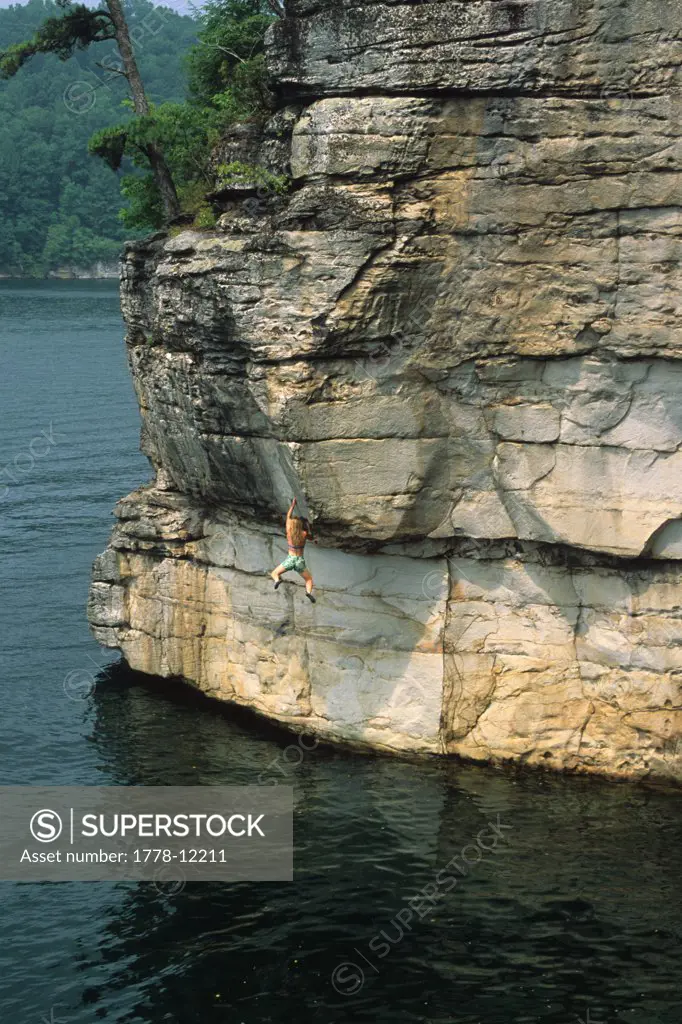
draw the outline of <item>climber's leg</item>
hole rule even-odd
[[[274,582],[274,589],[277,590],[281,584],[282,580],[281,579],[282,575],[288,570],[286,564],[287,563],[281,563],[270,575]]]
[[[314,581],[312,576],[306,568],[301,574],[306,584],[306,595],[312,603],[316,603],[316,600],[312,593],[314,585]]]
[[[292,570],[298,570],[300,561],[296,556],[289,555],[270,575],[274,582],[275,591],[282,584],[281,576],[285,573]]]

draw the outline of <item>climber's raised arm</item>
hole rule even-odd
[[[316,544],[317,541],[313,533],[312,527],[308,519],[303,518],[303,522],[304,528],[306,532],[306,539],[311,541]]]

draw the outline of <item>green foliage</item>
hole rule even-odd
[[[101,129],[92,136],[88,143],[88,152],[92,155],[100,156],[112,170],[116,171],[120,169],[125,154],[128,137],[128,125],[119,125]]]
[[[152,175],[148,174],[143,176],[135,175],[128,175],[123,178],[121,188],[129,204],[121,213],[122,221],[126,227],[134,229],[160,229],[164,227],[164,213]],[[185,184],[179,188],[179,197],[183,212],[193,217],[192,226],[207,229],[215,226],[216,220],[212,210],[206,199],[206,185],[201,180]]]
[[[197,212],[193,222],[193,227],[201,229],[209,229],[215,227],[216,223],[216,219],[211,207],[204,203]]]
[[[217,188],[224,188],[234,185],[246,185],[255,187],[266,193],[281,195],[287,193],[291,186],[291,180],[285,176],[274,175],[262,167],[245,163],[240,161],[235,161],[229,164],[221,164],[217,169]]]
[[[119,243],[99,237],[91,228],[83,227],[77,214],[63,217],[50,225],[47,234],[43,255],[44,260],[50,267],[65,264],[73,266],[90,266],[98,261],[109,262],[116,259],[119,247]]]
[[[10,44],[4,52],[0,52],[0,77],[11,77],[32,57],[39,53],[54,53],[64,62],[71,57],[76,49],[86,49],[92,42],[114,39],[111,21],[107,16],[97,11],[92,11],[84,5],[74,5],[59,16],[48,17],[38,28],[33,37],[28,41]]]
[[[90,140],[90,152],[101,157],[114,169],[118,169],[126,157],[137,168],[148,170],[145,148],[152,142],[162,150],[176,185],[183,214],[192,215],[194,226],[206,229],[215,226],[215,217],[205,197],[216,185],[210,163],[212,149],[228,126],[240,120],[266,116],[271,100],[267,87],[263,49],[265,32],[274,19],[267,2],[260,0],[210,0],[202,16],[198,40],[188,56],[190,102],[155,105],[149,114],[100,131]],[[140,181],[128,176],[123,180],[122,189],[130,205],[121,213],[124,225],[130,228],[160,228],[163,224],[161,208],[151,177],[147,175]],[[272,192],[286,192],[289,183],[256,167],[227,168],[226,174],[245,175],[259,187]],[[219,172],[218,186],[224,183]]]
[[[229,113],[231,119],[244,118],[268,107],[270,100],[267,88],[263,55],[265,34],[274,19],[270,5],[262,0],[209,0],[203,10],[198,42],[187,57],[191,102],[201,106],[215,106]]]
[[[149,117],[134,118],[127,99],[127,81],[115,71],[121,65],[115,43],[106,39],[110,27],[100,11],[53,0],[29,0],[0,11],[0,77],[20,73],[0,83],[0,273],[40,276],[67,263],[85,267],[97,260],[114,260],[125,237],[164,226],[163,211],[143,148],[151,141],[161,146],[172,173],[184,213],[192,216],[196,228],[211,228],[216,221],[205,194],[217,187],[210,161],[211,150],[229,125],[239,120],[264,118],[271,107],[263,52],[265,33],[282,7],[277,0],[210,0],[196,18],[185,17],[145,0],[126,0],[125,12],[151,108]],[[244,164],[221,168],[218,186],[240,177],[273,194],[287,191],[288,181]],[[88,152],[103,159],[89,159]]]
[[[151,222],[140,217],[135,225],[126,226],[118,215],[123,203],[132,208],[133,203],[125,197],[121,201],[121,178],[101,161],[87,156],[88,139],[94,133],[131,116],[121,105],[127,95],[127,82],[107,68],[119,62],[114,42],[97,42],[62,62],[54,55],[40,53],[27,63],[16,77],[0,82],[0,273],[37,277],[68,263],[84,268],[98,260],[115,260],[131,230],[149,230]],[[183,58],[197,37],[197,21],[145,0],[127,0],[126,13],[150,100],[157,103],[182,103],[187,89]],[[0,51],[6,52],[12,43],[33,37],[47,17],[58,17],[62,9],[52,0],[32,0],[0,10]],[[124,159],[124,172],[131,174],[130,162]]]
[[[129,146],[141,147],[148,141],[154,141],[162,147],[178,187],[189,181],[202,178],[207,184],[211,183],[208,165],[211,150],[218,141],[225,126],[225,120],[218,110],[194,106],[187,103],[166,103],[154,108],[149,118],[136,118],[128,137],[129,155],[133,155]]]
[[[183,212],[197,214],[201,211],[202,227],[214,226],[215,222],[205,198],[212,185],[212,178],[208,170],[211,150],[218,140],[225,120],[218,110],[196,107],[189,104],[166,103],[152,109],[150,114],[98,132],[90,139],[89,153],[102,157],[112,169],[117,170],[127,156],[134,167],[148,169],[145,147],[153,143],[162,149],[176,185]],[[129,175],[123,179],[122,190],[131,205],[122,211],[123,224],[130,228],[163,227],[163,212],[151,175],[140,178]]]
[[[193,215],[192,226],[199,229],[209,229],[215,227],[216,219],[212,209],[206,199],[206,187],[203,181],[195,181],[182,186],[179,193],[182,208],[185,213]]]
[[[161,229],[165,222],[163,206],[151,172],[143,176],[130,174],[123,177],[121,181],[121,191],[124,197],[128,201],[128,205],[121,210],[120,217],[122,224],[128,229],[145,231],[151,228],[155,230]]]

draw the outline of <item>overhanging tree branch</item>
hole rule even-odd
[[[105,64],[101,62],[95,62],[95,65],[105,71],[109,72],[113,74],[117,74],[127,79],[127,75],[125,71],[121,69],[109,64]]]
[[[215,49],[217,49],[227,54],[235,59],[239,62],[243,64],[247,63],[246,59],[229,49],[221,45],[207,42],[203,42],[199,45],[203,45]]]
[[[4,52],[0,52],[0,77],[7,78],[12,77],[30,58],[40,53],[54,53],[63,61],[68,60],[77,49],[84,49],[94,42],[112,40],[116,38],[113,22],[109,14],[103,11],[92,11],[84,5],[71,6],[63,17],[49,17],[41,26],[32,39],[8,47]]]

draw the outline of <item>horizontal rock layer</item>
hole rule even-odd
[[[473,93],[492,91],[548,91],[589,95],[603,88],[668,93],[678,88],[682,54],[677,7],[673,0],[467,0],[427,0],[423,3],[406,0],[287,0],[288,18],[275,29],[270,62],[282,93],[325,95],[365,91],[392,92],[465,90]]]
[[[117,578],[94,583],[92,615],[97,634],[146,671],[184,676],[208,691],[326,736],[383,747],[535,761],[558,767],[675,777],[680,773],[677,599],[682,608],[682,304],[680,297],[682,146],[679,42],[672,5],[660,0],[622,6],[614,0],[545,2],[317,3],[295,0],[271,35],[270,60],[283,106],[263,132],[242,129],[224,143],[220,159],[247,158],[292,179],[287,197],[222,192],[218,230],[155,237],[128,247],[122,290],[131,366],[143,416],[143,445],[156,471],[155,487],[128,499],[106,560]],[[321,600],[302,609],[298,589],[275,595],[265,573],[277,560],[272,533],[293,492],[313,514],[322,545],[311,557]],[[187,536],[157,522],[169,503],[186,524]]]

